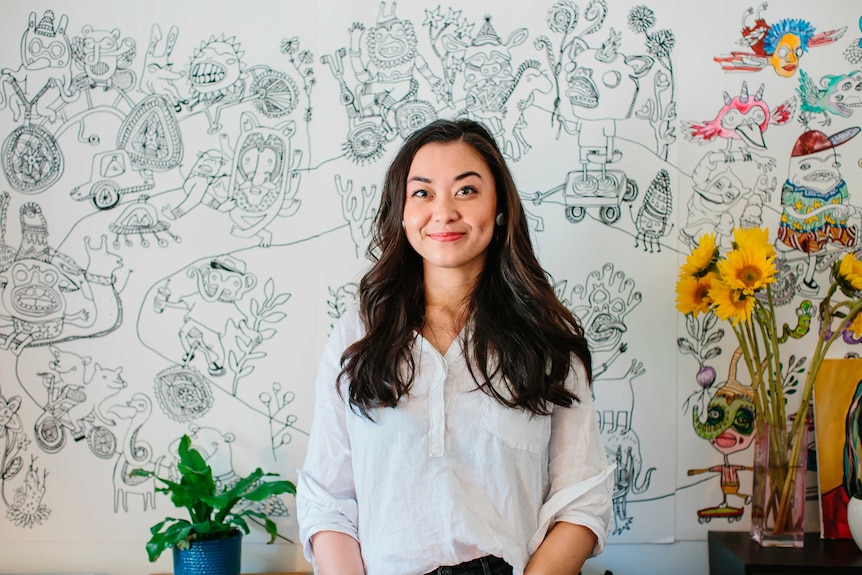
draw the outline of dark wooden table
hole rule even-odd
[[[709,531],[708,536],[709,575],[775,575],[779,574],[800,575],[862,574],[862,553],[853,540],[823,540],[818,533],[805,533],[804,548],[785,548],[763,547],[752,540],[749,532]]]

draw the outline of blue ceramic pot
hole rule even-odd
[[[173,549],[173,561],[174,575],[239,575],[241,567],[241,547],[242,535],[241,531],[235,531],[232,536],[222,539],[202,541],[193,541],[188,550]]]

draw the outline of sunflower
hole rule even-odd
[[[853,335],[856,339],[860,339],[862,336],[862,313],[860,313],[855,316],[853,320],[847,328],[847,329],[853,333]]]
[[[754,296],[747,296],[740,290],[733,289],[727,282],[718,280],[713,282],[713,286],[709,291],[709,297],[713,300],[712,307],[719,319],[728,320],[735,326],[741,321],[744,323],[750,321],[755,302]]]
[[[752,228],[736,228],[733,233],[734,239],[737,249],[754,249],[758,251],[762,250],[766,253],[766,257],[776,258],[776,253],[773,244],[769,242],[768,235],[768,229]]]
[[[705,276],[700,278],[696,278],[692,276],[684,275],[680,277],[676,285],[676,291],[677,295],[676,306],[679,311],[684,314],[691,314],[695,317],[701,313],[707,313],[712,302],[709,296],[709,291],[713,286],[716,277],[714,273],[709,273]]]
[[[685,264],[681,267],[682,274],[698,278],[705,276],[712,268],[717,258],[717,251],[714,232],[704,235],[699,238],[697,246],[687,258]]]
[[[838,271],[838,279],[843,291],[848,292],[857,292],[862,291],[862,262],[856,259],[853,253],[847,253],[842,259]],[[846,294],[852,297],[851,293]]]
[[[722,279],[734,289],[740,290],[747,296],[752,295],[758,290],[775,281],[776,269],[774,262],[774,256],[770,257],[767,248],[772,248],[767,244],[759,244],[755,242],[742,243],[728,254],[726,258],[718,262],[718,271]]]

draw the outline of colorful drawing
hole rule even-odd
[[[862,421],[862,359],[828,359],[823,361],[814,388],[815,427],[816,435],[819,494],[820,498],[821,536],[825,539],[849,539],[851,536],[847,522],[847,504],[851,495],[862,492],[862,462],[860,458],[860,425]]]
[[[811,48],[830,44],[841,38],[846,31],[845,27],[815,34],[815,28],[811,23],[802,19],[786,18],[770,25],[760,16],[768,4],[762,3],[755,12],[753,8],[748,8],[743,17],[742,39],[738,43],[749,48],[751,52],[735,51],[713,58],[724,70],[735,71],[756,72],[771,66],[780,77],[792,77],[799,68],[802,56]],[[754,15],[754,21],[749,25],[748,18]]]

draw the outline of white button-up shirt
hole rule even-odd
[[[611,518],[612,467],[607,463],[584,367],[576,360],[565,384],[581,399],[570,408],[554,406],[551,416],[537,416],[521,410],[508,408],[478,389],[468,370],[458,338],[443,357],[419,334],[412,347],[417,374],[409,393],[396,408],[371,409],[372,422],[350,409],[345,388],[342,399],[335,386],[343,351],[365,333],[356,309],[341,317],[325,348],[316,382],[316,402],[306,462],[299,475],[296,499],[300,536],[306,558],[315,564],[310,538],[324,529],[346,533],[358,540],[368,575],[421,575],[443,565],[454,565],[489,554],[504,558],[520,575],[552,523],[564,521],[589,527],[599,538],[593,553],[600,553],[608,535]]]

